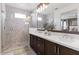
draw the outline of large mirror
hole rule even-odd
[[[64,13],[61,14],[61,21],[62,31],[73,32],[78,32],[78,25],[77,20],[78,22],[77,15],[77,10],[74,10]]]
[[[70,3],[69,5],[70,5],[69,7],[68,4],[66,4],[68,6],[65,7],[59,8],[61,7],[56,7],[59,6],[59,5],[61,6],[65,5],[63,4],[55,4],[58,5],[56,6],[53,6],[53,4],[49,4],[48,8],[47,9],[42,11],[43,12],[37,13],[38,12],[33,13],[32,18],[31,27],[32,27],[42,30],[49,30],[55,32],[62,32],[71,33],[75,34],[73,33],[78,33],[79,35],[79,11],[78,7],[71,8],[73,7]]]

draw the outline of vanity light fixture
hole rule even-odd
[[[49,3],[40,3],[37,7],[36,12],[40,13],[41,12],[47,8]]]

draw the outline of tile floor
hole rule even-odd
[[[2,55],[36,55],[36,53],[29,47],[20,47],[22,48],[18,48],[11,50],[13,49],[8,49],[3,52]]]

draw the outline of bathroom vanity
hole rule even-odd
[[[42,55],[79,55],[79,11],[78,7],[76,8],[71,8],[74,6],[70,7],[72,6],[67,6],[69,7],[65,7],[61,9],[61,7],[59,10],[59,8],[53,11],[52,9],[52,11],[53,13],[44,14],[42,13],[38,13],[32,16],[32,20],[31,23],[32,23],[30,27],[32,28],[28,29],[31,31],[29,31],[30,37],[30,45],[31,47],[37,54]],[[46,30],[51,31],[49,34],[49,32],[46,34],[47,31],[43,31]]]
[[[67,34],[63,33],[51,32],[51,35],[48,35],[44,34],[44,31],[38,31],[35,29],[30,29],[29,34],[30,32],[30,45],[33,50],[39,55],[79,55],[79,42],[78,44],[79,40],[78,41],[79,37],[78,39],[79,35]],[[73,36],[74,36],[74,37],[73,38]]]

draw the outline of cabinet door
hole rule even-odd
[[[42,55],[44,54],[44,39],[38,37],[37,42],[36,46],[37,44],[37,54]]]
[[[57,50],[56,52],[57,48],[56,50],[57,47],[55,43],[45,40],[45,55],[57,55]]]
[[[37,37],[33,35],[30,35],[30,45],[35,52],[37,49],[36,45],[36,41]]]
[[[60,47],[60,54],[63,55],[79,55],[79,52],[68,48],[66,47]]]

